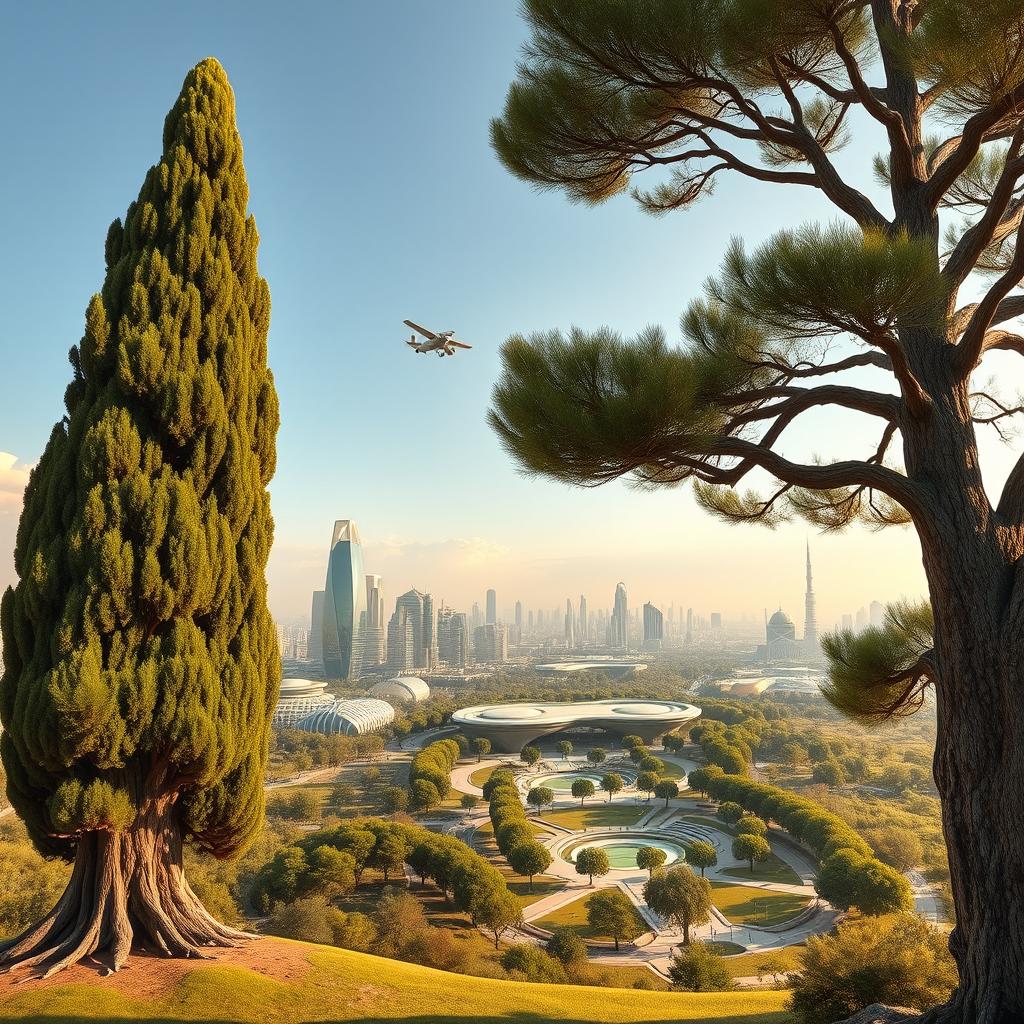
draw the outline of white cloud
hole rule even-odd
[[[22,507],[24,491],[28,481],[30,466],[20,462],[16,456],[0,450],[0,592],[16,581],[14,570],[13,551],[15,543],[18,519]]]
[[[28,482],[30,467],[24,464],[19,464],[18,458],[14,455],[0,450],[0,515],[15,514],[19,513],[22,505],[23,493]]]

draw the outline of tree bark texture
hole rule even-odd
[[[203,947],[236,946],[253,936],[220,924],[206,910],[187,882],[182,865],[182,836],[171,797],[150,802],[126,831],[90,831],[80,837],[70,881],[61,898],[46,917],[16,938],[0,945],[0,970],[33,970],[41,977],[47,977],[86,958],[95,957],[115,972],[123,966],[134,947],[167,956],[204,957]]]

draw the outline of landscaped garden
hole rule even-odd
[[[588,893],[581,897],[563,905],[542,918],[534,920],[532,923],[542,928],[553,931],[558,928],[569,927],[583,937],[591,939],[611,939],[612,937],[592,927],[588,922],[587,909],[590,899],[596,894]],[[651,929],[637,910],[635,911],[636,925],[641,932]]]
[[[712,899],[719,911],[734,924],[748,924],[762,927],[778,925],[796,916],[807,906],[808,900],[804,895],[774,891],[716,881],[712,881]]]

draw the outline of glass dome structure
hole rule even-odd
[[[301,720],[297,726],[300,730],[326,735],[363,735],[383,728],[394,720],[395,712],[392,706],[381,700],[370,698],[338,700],[318,708]]]

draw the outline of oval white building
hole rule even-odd
[[[373,685],[368,692],[373,696],[386,700],[396,700],[406,703],[419,703],[427,700],[430,695],[430,689],[427,683],[421,678],[412,676],[398,676]]]
[[[304,718],[317,708],[332,703],[335,699],[326,693],[327,681],[298,678],[286,678],[281,680],[279,696],[272,720],[272,726],[276,728],[287,728],[294,727]]]
[[[473,738],[482,737],[490,740],[494,752],[513,753],[520,751],[524,745],[573,726],[586,726],[603,730],[617,736],[636,735],[647,743],[699,717],[702,711],[693,705],[674,701],[637,699],[633,698],[582,702],[525,703],[483,705],[461,709],[452,715],[452,722]]]

